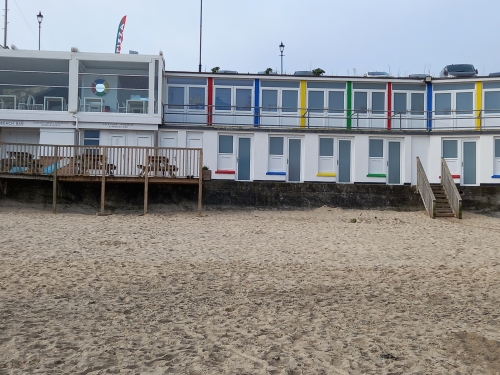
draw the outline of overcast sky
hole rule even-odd
[[[243,72],[256,72],[270,68],[280,71],[279,43],[285,43],[284,70],[291,75],[296,70],[324,69],[327,75],[352,75],[355,69],[358,76],[369,70],[387,71],[398,77],[426,71],[436,76],[445,65],[455,63],[473,63],[481,75],[500,70],[499,32],[500,0],[203,0],[202,71],[209,71],[212,67]],[[127,14],[122,53],[135,50],[142,54],[156,54],[163,50],[167,70],[198,71],[200,0],[9,0],[7,45],[15,44],[19,49],[38,49],[38,24],[36,16],[40,10],[44,16],[41,28],[41,50],[69,51],[73,45],[86,52],[113,52],[119,20]],[[2,15],[5,0],[0,0]]]

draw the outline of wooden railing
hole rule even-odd
[[[431,218],[436,218],[436,199],[433,192],[420,159],[417,156],[417,188],[423,200],[425,207]]]
[[[462,199],[457,188],[446,162],[444,158],[441,158],[441,184],[442,184],[450,202],[451,207],[454,214],[456,218],[462,219]]]
[[[59,176],[101,176],[124,177],[195,178],[199,178],[201,172],[200,167],[201,149],[191,148],[138,147],[120,146],[64,146],[4,143],[0,143],[0,173],[42,176],[49,176],[55,173]]]

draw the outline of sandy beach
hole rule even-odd
[[[424,211],[412,212],[345,210],[325,207],[308,211],[207,211],[200,217],[188,211],[140,216],[132,213],[97,216],[89,212],[52,214],[48,209],[0,206],[0,374],[421,374],[500,374],[500,218],[464,212],[464,219],[430,219]]]

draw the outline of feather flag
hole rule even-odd
[[[121,20],[118,29],[117,36],[115,46],[115,53],[117,53],[119,54],[121,50],[121,45],[123,41],[124,31],[126,20],[126,14]]]

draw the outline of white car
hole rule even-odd
[[[368,71],[362,76],[367,77],[392,77],[386,72],[374,71]]]

